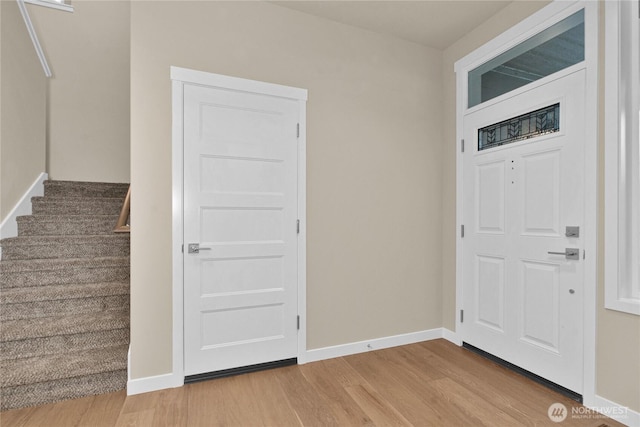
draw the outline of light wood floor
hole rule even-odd
[[[611,419],[596,417],[584,419],[572,418],[571,409],[580,405],[525,378],[444,340],[435,340],[427,342],[312,363],[191,384],[183,387],[128,397],[122,392],[74,400],[38,407],[2,412],[0,416],[1,427],[26,426],[299,426],[520,426],[622,426]],[[552,423],[547,414],[549,406],[556,402],[564,403],[570,414],[563,423]]]

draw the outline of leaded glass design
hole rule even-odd
[[[560,103],[553,105],[518,116],[507,120],[484,127],[478,130],[478,151],[484,150],[549,133],[559,132],[560,126]]]

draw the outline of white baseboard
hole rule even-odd
[[[307,350],[303,357],[298,357],[298,363],[302,364],[322,360],[351,355],[370,351],[410,344],[436,339],[443,338],[443,327],[433,329],[398,335],[333,346],[316,349]]]
[[[128,355],[128,368],[127,395],[135,395],[164,389],[180,387],[184,385],[184,378],[178,376],[173,373],[164,374],[155,376],[136,379],[131,379],[131,346],[129,346]]]
[[[138,379],[130,379],[127,383],[127,395],[133,395],[166,389],[180,387],[184,385],[184,379],[178,379],[174,374],[170,373],[151,377],[146,377]]]
[[[456,332],[450,330],[446,328],[442,328],[443,334],[442,333],[442,338],[457,345],[457,346],[461,346],[462,345],[462,341]]]
[[[592,402],[588,402],[588,407],[596,411],[629,427],[636,427],[640,426],[640,412],[638,412],[597,395],[596,394]]]
[[[48,173],[41,173],[22,197],[5,218],[0,225],[0,239],[8,238],[17,236],[17,224],[16,219],[18,216],[29,215],[32,213],[31,197],[44,196],[44,181],[48,179]]]

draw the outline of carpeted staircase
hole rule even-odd
[[[18,218],[18,237],[1,240],[2,256],[0,264],[0,410],[44,404],[62,400],[125,389],[127,379],[127,355],[129,340],[129,233],[113,233],[129,184],[45,181],[45,196],[32,198],[32,215]]]

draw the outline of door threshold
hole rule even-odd
[[[185,384],[214,379],[260,371],[277,368],[294,365],[297,365],[297,358],[291,358],[282,360],[234,368],[229,369],[198,374],[187,376],[185,376],[184,381]]]
[[[491,354],[481,349],[467,343],[463,341],[462,346],[464,348],[498,364],[509,369],[534,381],[554,391],[579,403],[583,404],[583,398],[581,394],[575,392],[524,369],[505,360]]]

